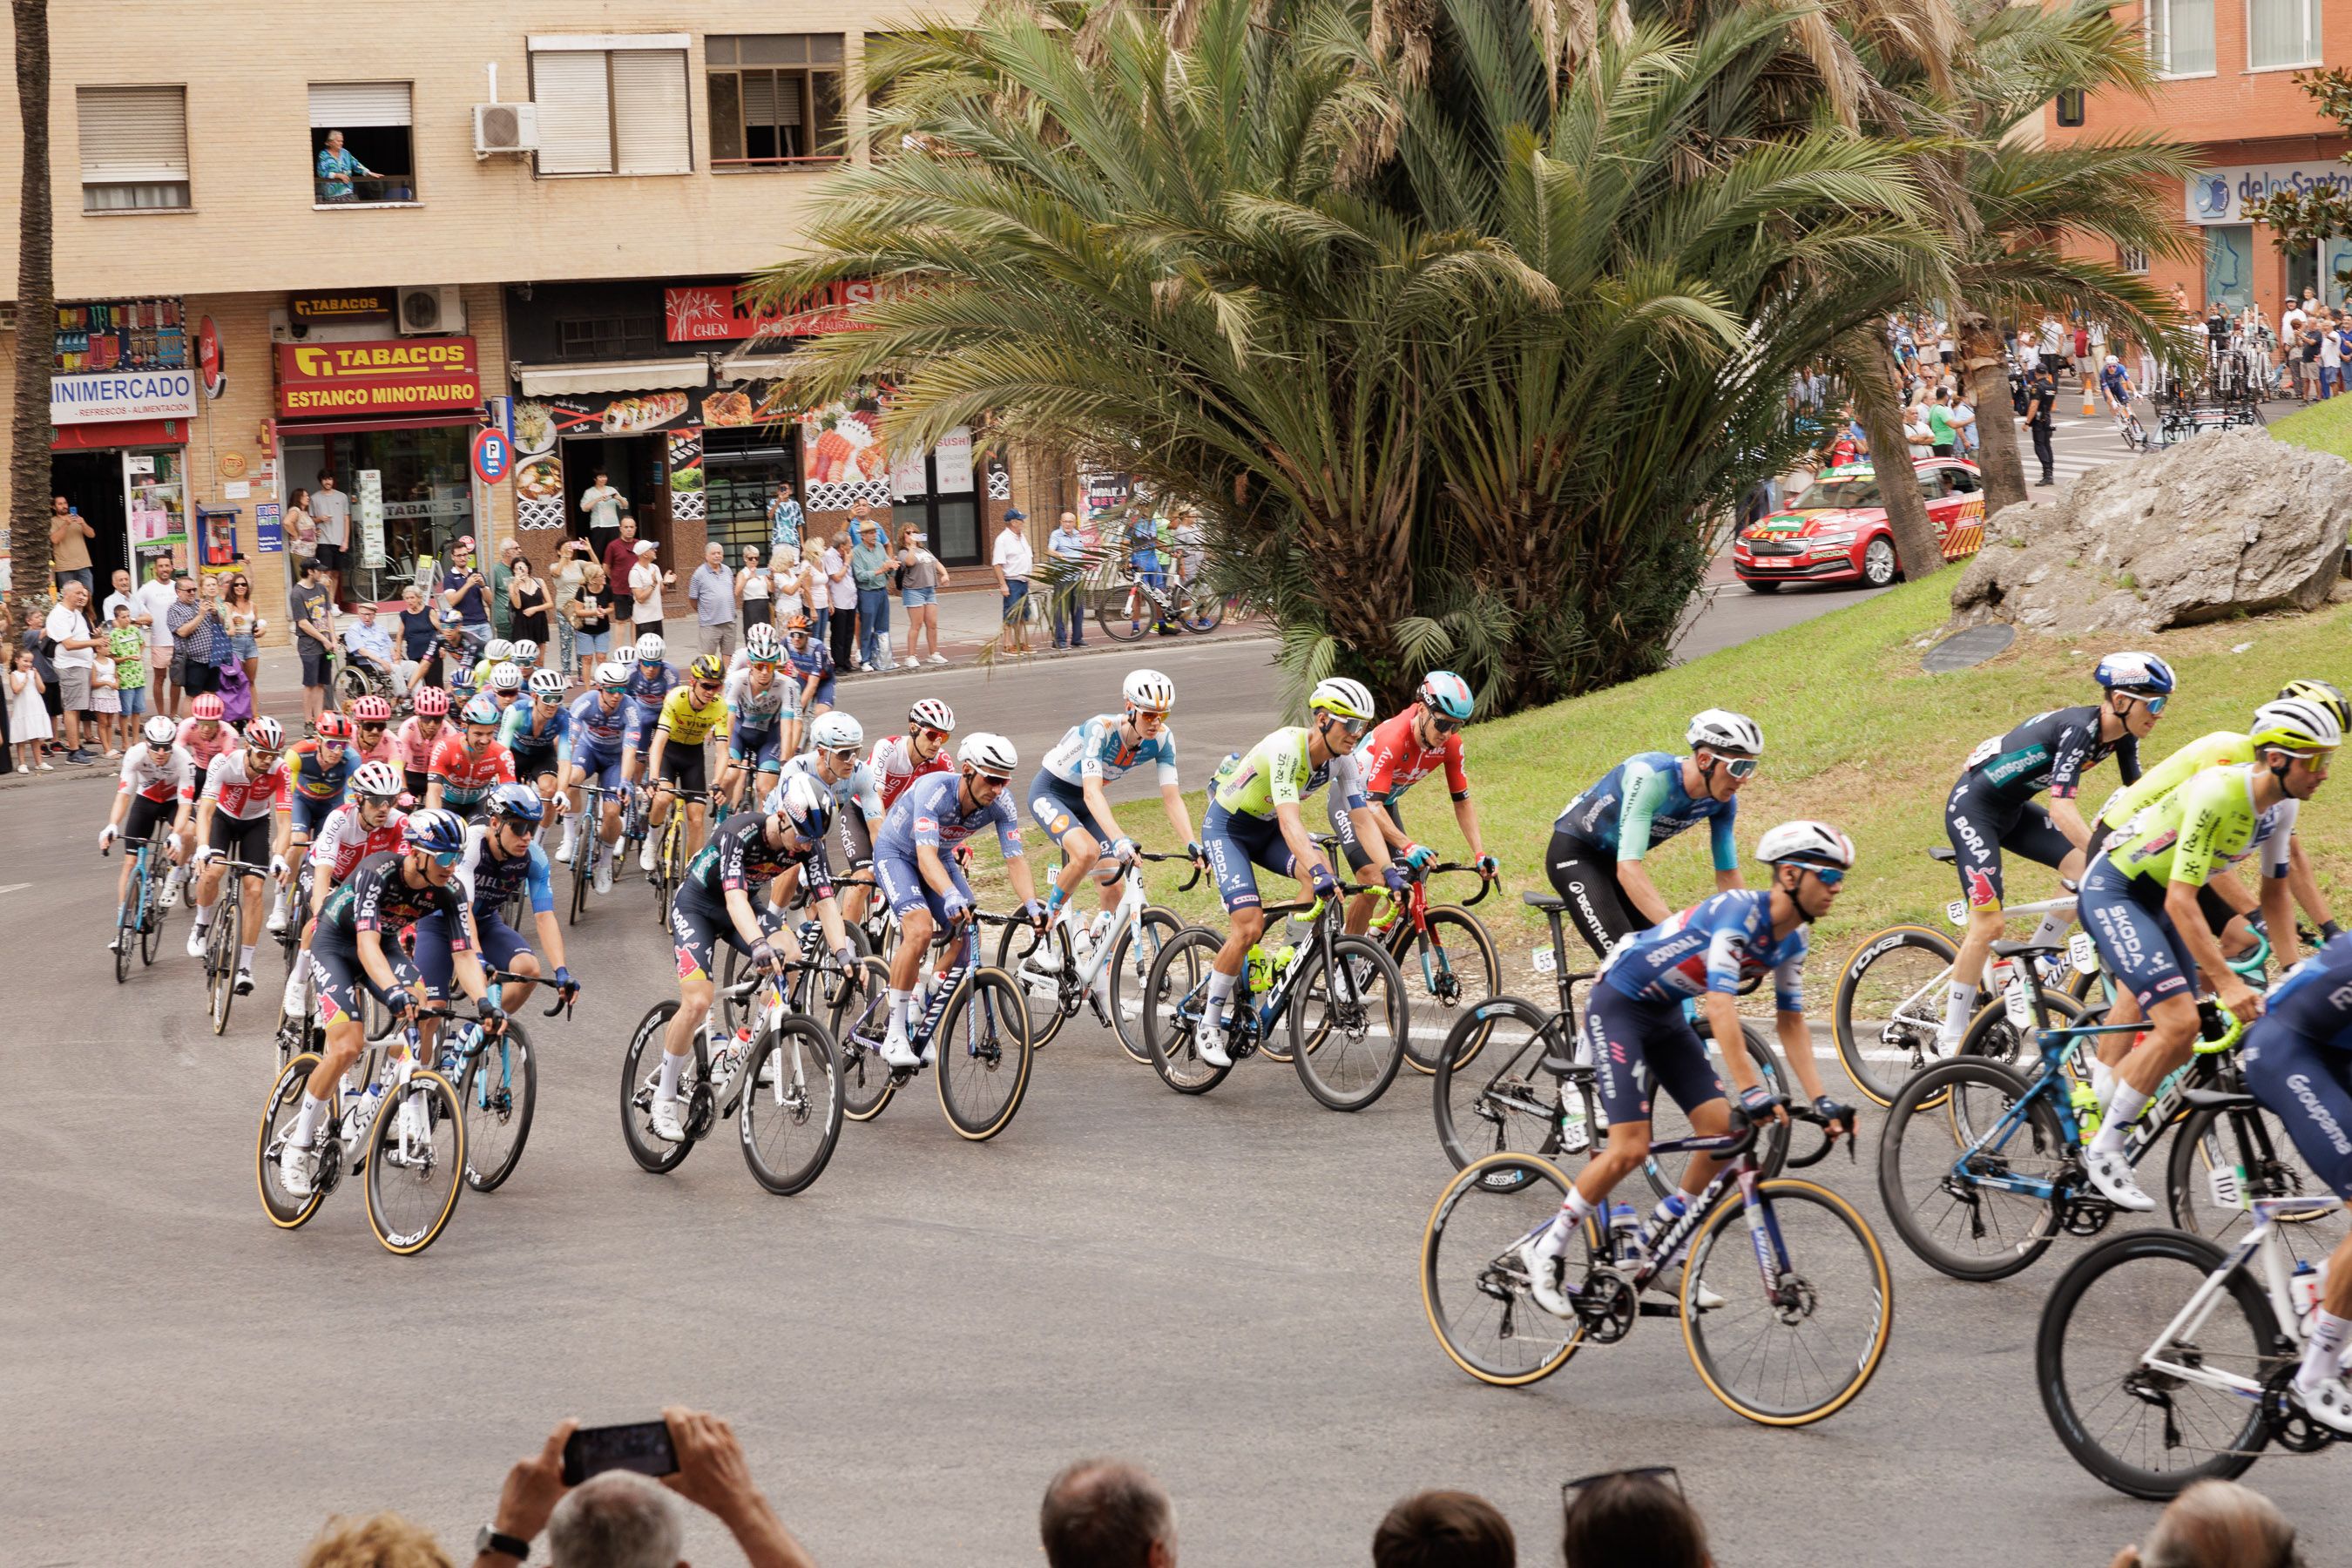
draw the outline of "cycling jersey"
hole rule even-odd
[[[1043,771],[1067,784],[1079,785],[1089,777],[1108,784],[1147,763],[1156,763],[1156,782],[1163,787],[1180,783],[1173,728],[1164,727],[1157,737],[1128,742],[1122,736],[1123,715],[1108,713],[1095,716],[1069,729],[1041,762]]]
[[[913,863],[919,845],[943,850],[952,848],[992,823],[995,826],[1000,847],[1008,859],[1024,853],[1018,819],[1009,789],[999,791],[994,801],[966,813],[961,805],[961,775],[950,773],[925,778],[906,791],[887,814],[882,829],[875,837],[875,856],[877,863],[887,858]]]
[[[786,869],[803,866],[812,898],[830,898],[834,890],[822,839],[788,850],[771,845],[766,835],[766,815],[747,813],[734,816],[714,831],[688,865],[681,887],[681,897],[690,896],[723,910],[728,891],[740,891],[751,898]]]
[[[797,688],[779,671],[763,689],[753,685],[750,669],[747,666],[730,674],[724,689],[723,701],[732,716],[731,728],[735,733],[765,731],[775,728],[781,721],[797,713]]]
[[[573,714],[558,700],[542,706],[528,695],[518,700],[509,710],[500,728],[500,742],[520,760],[527,757],[538,763],[553,757],[571,731]]]
[[[315,803],[339,802],[358,763],[349,745],[340,748],[334,764],[329,765],[322,761],[322,743],[315,738],[297,742],[287,753],[290,789],[295,796]]]
[[[1627,939],[1603,968],[1600,980],[1625,996],[1640,1000],[1675,1001],[1706,994],[1736,994],[1745,981],[1769,973],[1774,976],[1776,1005],[1781,1012],[1801,1012],[1803,1007],[1801,975],[1807,947],[1806,927],[1801,921],[1781,939],[1771,935],[1771,889],[1742,889],[1719,892],[1660,924]]]
[[[354,949],[359,933],[394,931],[430,914],[440,913],[453,917],[450,948],[467,952],[472,945],[472,923],[463,900],[461,885],[454,879],[445,885],[410,886],[403,871],[406,857],[399,852],[385,852],[366,857],[335,889],[321,910],[314,941]]]
[[[2294,969],[2267,994],[2264,1014],[2244,1036],[2241,1062],[2245,1087],[2283,1121],[2296,1149],[2315,1174],[2339,1196],[2352,1197],[2352,940],[2338,938]]]
[[[381,762],[401,766],[404,757],[395,729],[388,724],[373,747],[362,749],[354,741],[347,749],[360,763]]]
[[[2161,889],[2173,881],[2202,886],[2214,875],[2261,851],[2264,876],[2282,879],[2287,873],[2291,836],[2300,803],[2291,797],[2258,814],[2252,803],[2253,769],[2249,764],[2206,769],[2142,811],[2110,844],[2105,858],[2122,873]]]
[[[667,696],[680,684],[680,677],[676,668],[665,662],[651,665],[639,661],[630,667],[626,695],[648,718],[657,711]]]
[[[1467,798],[1468,787],[1463,738],[1459,731],[1441,735],[1436,748],[1422,748],[1414,731],[1415,719],[1422,710],[1418,703],[1373,728],[1355,750],[1368,798],[1385,805],[1392,804],[1413,784],[1443,765],[1451,796],[1457,801]]]
[[[406,771],[422,773],[427,771],[434,751],[453,727],[445,721],[429,736],[422,730],[422,719],[413,715],[391,733],[398,762]]]
[[[1970,754],[1963,769],[2001,800],[2011,804],[2025,802],[2046,789],[2053,799],[2071,799],[2078,793],[2082,773],[2114,753],[2125,784],[2135,784],[2142,777],[2137,740],[2127,732],[2112,743],[2099,740],[2104,708],[2095,704],[2042,712],[2003,735],[1983,742]]]
[[[1720,872],[1735,869],[1738,863],[1736,836],[1737,797],[1723,801],[1690,795],[1683,785],[1682,759],[1664,752],[1637,753],[1616,765],[1595,784],[1570,800],[1555,819],[1555,832],[1575,838],[1618,860],[1642,860],[1647,852],[1703,820],[1709,822],[1714,868]]]
[[[487,825],[469,827],[465,856],[458,865],[454,883],[466,889],[468,904],[478,912],[499,910],[519,890],[527,890],[532,913],[551,913],[553,903],[550,866],[545,851],[536,841],[530,843],[524,855],[507,857],[495,853],[488,845],[492,828]]]
[[[443,805],[454,807],[469,807],[483,798],[494,784],[516,781],[511,754],[494,740],[478,752],[467,750],[461,730],[447,726],[434,749],[428,767],[428,780],[441,783]]]
[[[2209,767],[2252,763],[2254,752],[2247,734],[2223,731],[2206,734],[2175,751],[2161,763],[2143,773],[2137,783],[2119,786],[2100,808],[2095,821],[2114,832],[2121,832],[2142,809]]]
[[[877,741],[870,752],[869,764],[884,810],[889,808],[917,778],[954,771],[955,765],[945,741],[928,763],[916,759],[909,737],[892,734]]]
[[[818,789],[832,795],[836,816],[853,812],[868,821],[882,818],[887,811],[886,798],[877,786],[875,773],[866,763],[856,763],[848,775],[838,781],[826,781],[820,770],[814,751],[799,753],[784,763],[776,784],[763,802],[765,809],[772,812],[782,808],[782,791],[795,773],[807,777]]]
[[[2105,366],[2099,374],[2099,384],[2107,395],[2120,402],[2123,397],[2123,388],[2127,375],[2120,364]]]
[[[215,757],[242,746],[242,738],[236,727],[224,721],[215,721],[212,735],[208,738],[200,731],[200,721],[191,719],[182,721],[175,742],[188,752],[194,768],[199,777]]]
[[[335,808],[313,836],[307,858],[309,864],[325,869],[331,881],[341,883],[365,857],[399,849],[406,814],[394,809],[387,813],[383,826],[371,832],[363,826],[358,803],[348,803]]]
[[[191,796],[194,765],[189,752],[176,742],[159,752],[143,741],[127,749],[122,761],[118,792],[160,804]]]
[[[588,751],[618,754],[629,720],[630,704],[625,695],[617,699],[608,711],[603,704],[603,692],[592,689],[574,699],[568,709],[568,732],[574,754]]]
[[[1321,766],[1310,763],[1308,729],[1295,726],[1276,730],[1244,755],[1229,755],[1212,781],[1211,802],[1227,812],[1273,821],[1278,805],[1296,805],[1328,784],[1345,809],[1352,811],[1366,805],[1356,753],[1341,752]]]
[[[288,773],[283,757],[261,778],[249,778],[245,752],[241,749],[216,756],[206,770],[200,798],[215,802],[215,815],[250,823],[267,817],[272,809],[288,810]]]
[[[667,734],[677,744],[698,747],[716,731],[723,735],[730,713],[723,696],[714,696],[706,703],[696,703],[690,688],[682,686],[671,690],[664,700],[655,726],[656,731]]]
[[[794,649],[788,638],[784,650],[786,664],[793,679],[804,689],[809,679],[814,677],[819,680],[818,699],[822,700],[829,689],[836,667],[828,647],[820,640],[811,636],[805,648]]]

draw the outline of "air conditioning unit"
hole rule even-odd
[[[457,285],[403,289],[397,291],[397,330],[404,335],[462,333],[467,326],[461,291]]]
[[[525,101],[473,105],[474,148],[478,158],[495,153],[521,153],[535,151],[539,142],[535,103]]]

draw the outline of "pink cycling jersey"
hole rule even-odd
[[[907,736],[894,735],[879,739],[874,746],[868,762],[886,812],[917,778],[929,774],[953,771],[955,764],[945,743],[928,763],[918,763]]]
[[[383,826],[371,832],[363,826],[358,805],[347,803],[333,809],[313,837],[307,858],[312,865],[326,868],[331,881],[340,883],[365,856],[400,850],[405,814],[396,810],[388,813]]]
[[[187,751],[196,780],[200,782],[205,770],[216,756],[242,746],[242,738],[236,727],[225,721],[217,721],[209,741],[198,730],[199,721],[192,719],[182,721],[175,742]]]
[[[385,760],[393,761],[408,770],[422,773],[427,772],[432,752],[452,727],[445,721],[431,738],[425,736],[420,728],[421,720],[412,715],[394,731],[387,732],[386,741],[393,748],[392,755]]]
[[[216,812],[245,822],[266,817],[272,809],[289,811],[288,772],[282,757],[266,774],[257,779],[248,776],[246,752],[241,749],[217,756],[207,768],[201,798],[214,800]]]
[[[175,742],[160,753],[146,742],[129,747],[122,760],[119,794],[134,795],[158,804],[169,802],[176,795],[185,799],[189,795],[194,767],[187,751]]]

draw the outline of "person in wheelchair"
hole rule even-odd
[[[390,628],[379,624],[376,604],[362,599],[357,605],[353,620],[345,627],[342,638],[346,658],[346,668],[362,672],[372,690],[389,693],[396,698],[405,695],[398,674]]]

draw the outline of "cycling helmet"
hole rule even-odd
[[[2343,728],[2324,704],[2303,698],[2276,699],[2256,710],[2248,737],[2256,749],[2275,748],[2297,754],[2331,749],[2342,744]]]
[[[393,715],[391,703],[382,696],[370,694],[358,697],[350,705],[350,716],[356,723],[389,723]]]
[[[927,698],[917,700],[908,710],[908,721],[910,724],[950,732],[954,730],[956,722],[951,708],[945,702],[937,699]]]
[[[614,654],[614,659],[625,668],[634,667],[637,659],[637,653],[634,645],[623,645]]]
[[[637,660],[650,664],[656,664],[665,660],[667,652],[665,641],[658,634],[647,633],[638,637],[635,645],[635,651]]]
[[[466,824],[453,813],[443,809],[423,809],[409,815],[404,825],[404,846],[405,849],[437,856],[462,854],[466,846]]]
[[[568,681],[562,672],[552,669],[540,669],[533,672],[528,680],[529,688],[534,696],[541,699],[559,698],[568,689]]]
[[[1815,868],[1845,870],[1851,868],[1857,856],[1850,839],[1836,828],[1822,822],[1801,819],[1779,825],[1768,830],[1758,842],[1757,859],[1771,865],[1792,864]]]
[[[744,653],[749,659],[762,662],[773,662],[781,657],[781,651],[772,627],[764,623],[754,623],[744,639]]]
[[[531,639],[516,639],[512,646],[511,659],[520,666],[529,667],[536,665],[541,651],[540,644]]]
[[[2110,366],[2120,364],[2119,357],[2112,353],[2105,356],[2105,364]]]
[[[594,673],[596,683],[601,687],[619,688],[625,685],[629,679],[628,668],[615,659],[609,658],[600,662]]]
[[[171,719],[158,713],[147,721],[142,730],[143,738],[152,747],[165,747],[172,745],[176,740],[177,726]]]
[[[1133,671],[1126,679],[1122,687],[1122,694],[1128,707],[1133,710],[1164,715],[1172,709],[1174,699],[1173,684],[1170,678],[1157,670],[1145,668]]]
[[[772,793],[768,804],[770,810],[784,816],[801,837],[812,843],[822,839],[831,825],[833,804],[832,795],[805,773],[794,772],[784,776],[778,788]]]
[[[1471,716],[1475,704],[1474,695],[1467,682],[1452,671],[1431,671],[1422,682],[1417,694],[1419,701],[1442,716],[1466,721]]]
[[[247,746],[254,749],[273,752],[282,751],[284,744],[284,735],[282,728],[275,719],[266,715],[257,715],[245,726],[245,740]]]
[[[460,717],[461,723],[467,726],[495,727],[500,723],[503,714],[493,698],[485,694],[474,697],[466,706]]]
[[[224,700],[216,694],[204,694],[195,698],[192,707],[192,717],[199,721],[218,721],[225,719],[226,711]]]
[[[2100,659],[2094,675],[2100,687],[2111,690],[2120,689],[2131,695],[2164,695],[2175,689],[2175,676],[2164,660],[2152,654],[2138,652],[2112,653]]]
[[[811,732],[812,743],[818,748],[835,751],[863,747],[864,739],[862,726],[858,720],[836,709],[816,719]]]
[[[1375,701],[1370,690],[1362,683],[1349,678],[1330,678],[1318,682],[1312,689],[1307,704],[1308,710],[1328,712],[1345,718],[1370,721],[1376,716]]]
[[[331,710],[322,713],[315,722],[313,727],[317,739],[347,743],[352,736],[352,722],[344,716]]]
[[[786,627],[787,635],[808,635],[811,629],[810,618],[804,615],[796,614],[790,618]]]
[[[482,647],[478,659],[480,663],[494,665],[508,661],[515,657],[515,644],[507,638],[494,637],[487,641]]]
[[[495,691],[503,692],[520,691],[525,686],[525,679],[520,668],[512,662],[502,662],[490,668],[488,685]]]
[[[372,762],[363,764],[353,773],[349,786],[352,795],[391,802],[403,793],[404,784],[401,771],[389,763]]]
[[[446,690],[438,687],[425,686],[415,690],[411,700],[415,713],[421,717],[446,717],[449,708],[449,696]]]
[[[439,614],[438,623],[443,629],[461,627],[464,624],[462,614],[453,609],[445,609]]]
[[[975,731],[964,739],[958,750],[958,764],[994,777],[1009,778],[1018,766],[1017,752],[1012,742],[1003,736],[985,731]]]
[[[1719,709],[1709,709],[1693,716],[1685,738],[1688,745],[1759,756],[1765,744],[1759,727],[1748,717]]]
[[[490,791],[487,804],[492,815],[513,817],[535,827],[541,822],[544,807],[537,790],[532,785],[518,783],[498,784]]]
[[[723,682],[727,674],[725,663],[715,654],[706,653],[696,658],[688,666],[688,674],[690,679],[700,682],[716,683]]]
[[[2280,699],[2301,699],[2321,706],[2336,719],[2340,729],[2352,729],[2352,703],[2348,703],[2342,690],[2331,683],[2316,679],[2296,679],[2288,683],[2277,694]]]

